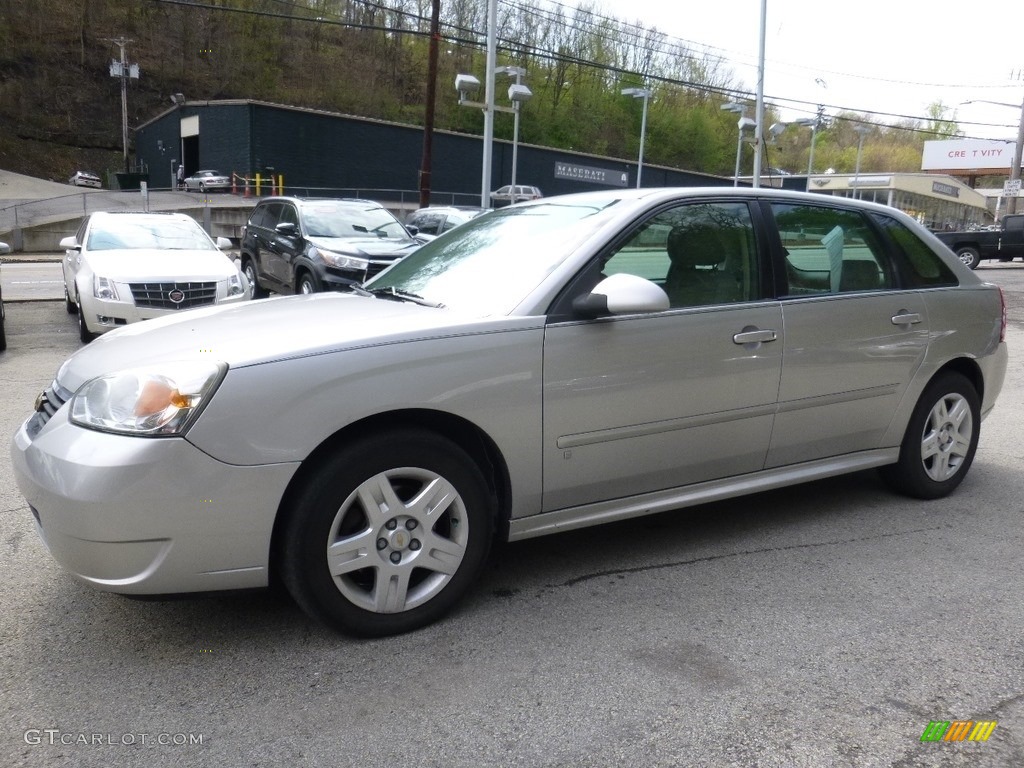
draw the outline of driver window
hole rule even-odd
[[[650,280],[664,289],[673,308],[700,306],[748,301],[758,295],[755,241],[748,208],[745,203],[692,203],[662,211],[643,223],[626,243],[611,254],[604,264],[602,274],[628,273]]]

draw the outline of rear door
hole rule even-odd
[[[273,229],[269,231],[270,242],[266,253],[266,267],[272,281],[289,292],[294,290],[294,261],[297,253],[301,251],[304,241],[299,228],[298,215],[294,204],[286,201],[277,205],[275,227],[285,224],[292,224],[295,228],[294,236],[285,234]]]
[[[598,258],[579,279],[576,294],[586,293],[604,276],[624,272],[651,280],[669,293],[670,309],[657,313],[584,320],[554,314],[546,330],[544,356],[544,511],[648,493],[762,469],[769,443],[782,362],[782,314],[778,301],[761,299],[764,282],[750,212],[745,202],[675,204],[648,216]]]
[[[780,238],[776,245],[781,264],[779,269],[785,336],[778,408],[767,464],[768,468],[877,448],[912,377],[924,360],[929,336],[928,318],[924,299],[913,287],[901,288],[898,269],[879,229],[861,212],[837,206],[765,202],[766,214],[775,220]]]

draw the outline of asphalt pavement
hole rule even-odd
[[[926,503],[891,495],[872,471],[723,502],[499,547],[478,585],[450,617],[418,632],[374,641],[356,641],[326,630],[274,591],[154,601],[129,600],[79,585],[62,572],[45,550],[6,461],[0,461],[0,724],[0,767],[156,768],[317,766],[459,768],[752,768],[1005,768],[1024,765],[1024,476],[1019,455],[1024,409],[1024,264],[983,266],[978,272],[1004,287],[1009,304],[1010,371],[996,410],[984,422],[977,456],[966,482],[949,498]],[[0,435],[12,435],[64,359],[80,347],[74,318],[53,300],[8,304],[8,350],[0,356]],[[997,723],[987,742],[922,742],[930,723],[959,720]]]

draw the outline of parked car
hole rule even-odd
[[[14,473],[52,555],[73,575],[101,589],[137,595],[263,587],[274,575],[308,613],[346,632],[369,636],[409,631],[440,618],[477,582],[494,538],[519,540],[873,468],[897,491],[925,499],[947,496],[965,479],[975,455],[982,423],[1000,394],[1007,366],[1005,303],[1000,288],[983,282],[916,222],[895,209],[860,201],[770,189],[696,188],[601,191],[536,201],[484,214],[425,245],[354,291],[281,298],[203,311],[117,331],[66,360],[13,440]]]
[[[952,232],[941,231],[935,233],[938,238],[955,252],[958,258],[970,268],[975,269],[983,259],[997,259],[1007,263],[1018,257],[1024,258],[1024,214],[1009,214],[1003,216],[999,226],[994,229],[978,229],[966,231]]]
[[[227,191],[231,189],[231,179],[226,175],[214,170],[200,170],[184,179],[185,191],[198,191],[202,192],[213,191]]]
[[[97,335],[136,321],[172,315],[183,310],[245,300],[248,296],[243,278],[237,266],[222,250],[231,246],[230,239],[220,237],[215,243],[194,219],[181,213],[97,212],[85,218],[75,236],[64,237],[59,246],[66,251],[62,263],[65,305],[69,314],[77,313],[81,340],[87,343]]]
[[[515,193],[513,194],[511,185],[506,185],[494,191],[490,195],[492,206],[497,207],[504,205],[521,202],[539,199],[543,197],[540,189],[534,186],[520,185],[515,185]]]
[[[5,311],[2,296],[2,290],[0,290],[0,352],[5,351],[7,346],[5,331]],[[0,242],[0,255],[5,255],[11,252],[11,248],[6,243]]]
[[[414,237],[435,237],[456,227],[489,210],[484,208],[463,206],[431,206],[416,210],[406,218],[406,227]]]
[[[76,186],[95,188],[102,188],[102,181],[99,175],[92,172],[84,171],[76,171],[69,179],[69,184]]]
[[[422,243],[415,240],[393,214],[376,202],[356,199],[308,199],[293,197],[274,197],[261,200],[254,208],[245,226],[241,243],[242,269],[253,288],[253,297],[263,297],[270,291],[281,293],[310,293],[329,290],[346,290],[361,283],[410,253]]]

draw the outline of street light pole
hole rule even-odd
[[[485,208],[489,207],[490,200],[494,123],[496,51],[497,0],[488,0],[487,58],[486,60],[484,126],[481,188],[481,207]]]
[[[853,195],[855,199],[858,197],[858,187],[862,148],[864,137],[870,130],[869,126],[861,125],[856,125],[853,130],[859,134],[858,149],[856,159]]]
[[[522,78],[526,73],[525,68],[514,66],[504,66],[497,69],[498,73],[515,77],[515,83],[509,87],[508,95],[513,104],[514,122],[511,182],[511,195],[512,202],[516,202],[516,188],[518,156],[519,125],[521,104],[532,97],[532,93],[528,87],[522,84]],[[506,111],[506,108],[494,107],[498,111]]]
[[[649,89],[641,88],[626,88],[621,91],[621,95],[626,95],[635,98],[642,98],[643,100],[641,128],[639,150],[637,174],[636,188],[640,189],[643,164],[648,101],[652,93]]]
[[[1019,181],[1021,177],[1021,165],[1024,153],[1024,101],[1022,101],[1021,114],[1010,177],[1010,182]],[[1008,203],[1008,211],[1011,215],[1017,212],[1017,203],[1019,192],[1014,194]]]
[[[812,128],[811,138],[809,152],[809,157],[806,182],[805,191],[810,191],[810,182],[813,166],[813,161],[817,128],[818,124],[817,118],[803,118],[794,121],[799,125]]]
[[[750,126],[756,126],[755,122],[745,116],[745,106],[735,102],[729,102],[720,106],[720,109],[733,112],[740,115],[737,125],[738,131],[737,149],[734,176],[734,187],[738,187],[738,180],[740,169],[744,128]]]

